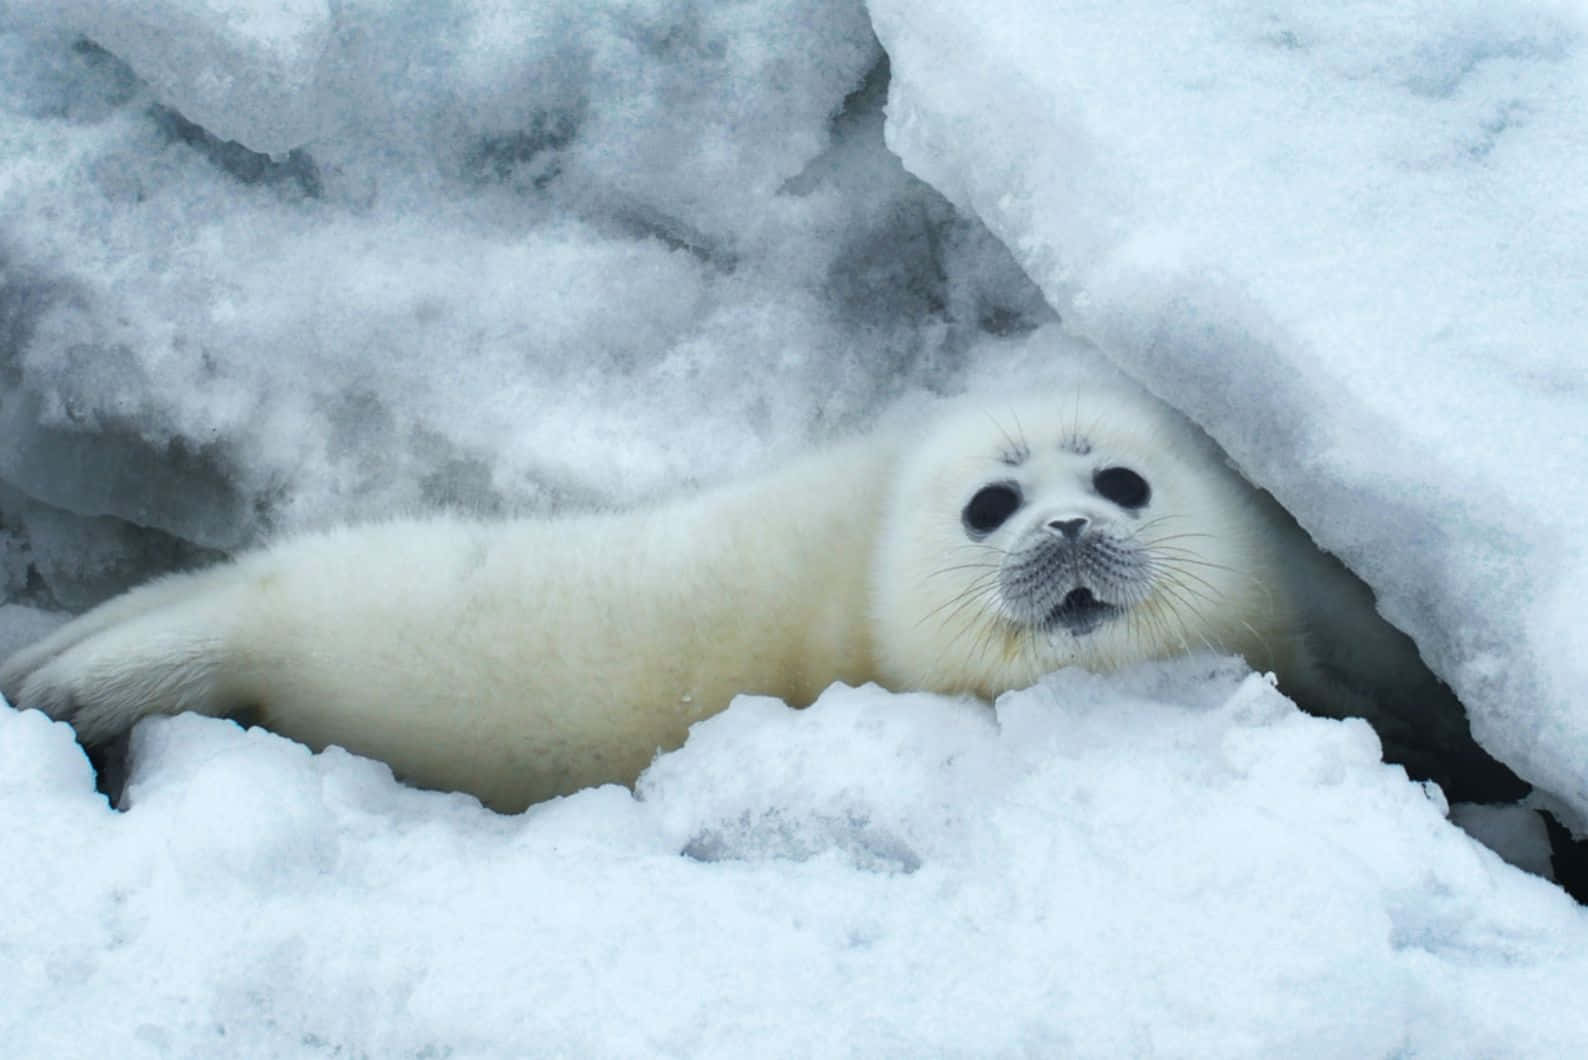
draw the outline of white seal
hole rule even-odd
[[[1271,501],[1243,481],[1199,430],[1154,399],[1122,384],[1086,382],[1036,396],[959,398],[923,424],[892,427],[810,453],[786,467],[639,511],[484,522],[448,517],[341,528],[285,541],[211,569],[161,579],[102,605],[10,658],[0,670],[0,689],[13,704],[71,721],[85,745],[110,740],[148,713],[249,713],[269,728],[318,748],[333,744],[383,760],[419,786],[469,791],[504,812],[599,782],[632,782],[659,750],[680,746],[691,723],[725,708],[737,693],[763,693],[803,706],[834,682],[993,697],[1066,665],[1106,670],[1136,661],[1204,649],[1244,654],[1256,668],[1309,680],[1290,558],[1308,542]]]

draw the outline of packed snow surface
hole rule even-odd
[[[188,715],[141,726],[128,813],[107,808],[68,729],[31,712],[0,717],[0,819],[9,843],[3,944],[10,975],[0,1027],[12,1055],[581,1055],[1050,1055],[1567,1056],[1588,1045],[1579,985],[1588,970],[1588,917],[1554,886],[1506,865],[1444,819],[1442,800],[1382,761],[1366,723],[1309,718],[1238,663],[1192,657],[1110,678],[1065,671],[996,705],[836,686],[805,712],[751,696],[696,728],[685,748],[657,760],[634,793],[605,786],[501,818],[466,797],[400,788],[382,766],[334,750],[317,756],[275,735]]]
[[[1581,7],[1546,3],[1044,4],[1029,0],[537,0],[13,0],[0,8],[0,652],[150,573],[326,521],[446,507],[517,512],[625,502],[742,471],[925,391],[1034,380],[1087,343],[1196,418],[1359,574],[1471,708],[1478,737],[1548,793],[1588,818],[1588,358],[1588,63]],[[655,763],[635,792],[603,787],[503,818],[462,796],[408,790],[376,764],[203,718],[155,719],[136,730],[127,812],[109,809],[67,727],[0,706],[0,960],[8,970],[0,1037],[15,1056],[1018,1055],[1568,1056],[1588,1052],[1588,919],[1556,886],[1505,864],[1448,821],[1442,797],[1384,763],[1365,723],[1309,718],[1235,661],[1195,657],[1105,677],[1063,672],[990,705],[837,686],[806,712],[747,697]],[[1498,812],[1465,808],[1462,823],[1498,848],[1520,835]]]

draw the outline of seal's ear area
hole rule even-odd
[[[84,744],[95,745],[115,738],[143,715],[191,710],[213,714],[219,705],[218,678],[225,647],[227,624],[214,597],[184,595],[169,603],[134,599],[136,593],[80,617],[40,643],[14,655],[0,670],[0,686],[9,702],[19,709],[38,709],[53,718],[70,722]]]

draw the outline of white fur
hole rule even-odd
[[[107,739],[151,712],[257,710],[264,725],[316,747],[335,744],[387,761],[402,776],[423,786],[471,791],[503,811],[599,782],[631,782],[659,749],[680,745],[691,722],[724,709],[737,692],[767,693],[803,706],[834,681],[993,696],[1066,664],[1102,668],[1208,646],[1243,653],[1262,668],[1294,667],[1299,633],[1282,569],[1295,532],[1183,419],[1136,391],[1091,384],[1034,398],[964,400],[924,428],[895,429],[818,451],[786,468],[647,510],[567,518],[482,522],[449,517],[344,528],[287,541],[208,571],[159,580],[102,606],[6,661],[0,685],[12,702],[71,720],[86,743]],[[1088,486],[1094,469],[1126,461],[1152,481],[1155,533],[1177,535],[1155,599],[1086,637],[1019,632],[999,619],[997,597],[977,588],[1001,536],[1066,512],[1109,518]],[[1021,478],[1029,504],[996,535],[973,548],[961,526],[961,508],[981,482],[1011,473]],[[1032,454],[1013,472],[999,460],[1017,434]],[[1089,456],[1059,448],[1078,432],[1094,446]]]
[[[1168,407],[1124,386],[1094,383],[1060,394],[974,404],[950,413],[900,466],[878,556],[874,613],[885,685],[973,693],[984,698],[1032,683],[1042,674],[1071,664],[1103,672],[1139,660],[1210,649],[1244,655],[1257,669],[1285,671],[1294,667],[1301,630],[1285,570],[1285,558],[1303,536],[1273,503],[1239,477],[1202,433]],[[1141,540],[1159,543],[1153,595],[1123,618],[1083,637],[1037,634],[989,620],[999,608],[985,574],[1004,549],[1048,520],[1083,516],[1095,524],[1128,521],[1090,488],[1093,471],[1122,464],[1140,472],[1152,485],[1152,500],[1138,523]],[[981,484],[1007,479],[1019,481],[1026,503],[1004,526],[980,543],[968,541],[959,512]],[[1002,464],[1001,457],[1015,444],[1030,452],[1016,468]],[[1083,455],[1064,446],[1078,438],[1090,447]],[[959,606],[979,593],[979,606]]]

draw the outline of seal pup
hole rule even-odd
[[[1136,661],[1204,649],[1237,653],[1303,687],[1313,680],[1292,576],[1298,549],[1313,547],[1272,501],[1244,481],[1200,430],[1152,397],[1122,383],[1085,380],[1032,396],[957,398],[919,425],[897,425],[813,451],[783,467],[647,508],[606,514],[485,521],[450,516],[347,527],[299,536],[202,571],[165,577],[109,601],[12,656],[0,669],[0,690],[12,704],[71,722],[85,746],[106,743],[150,713],[241,714],[317,749],[333,744],[382,760],[414,785],[470,792],[502,812],[598,783],[631,783],[659,750],[680,746],[691,723],[726,708],[736,693],[762,693],[805,706],[834,681],[993,698],[1064,665],[1107,670]]]

